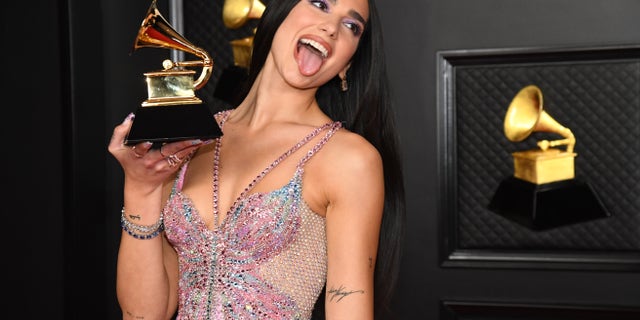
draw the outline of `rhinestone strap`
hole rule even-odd
[[[263,177],[281,162],[304,145],[321,132],[327,128],[334,127],[333,130],[337,130],[340,126],[340,122],[331,122],[318,127],[295,145],[283,154],[263,170],[248,184],[234,202],[228,211],[232,211],[236,206],[239,200],[243,198]],[[218,204],[219,184],[218,186],[220,152],[223,135],[217,139],[214,151],[213,176],[213,210],[214,222],[216,226],[219,226],[219,209]],[[305,158],[306,159],[311,156],[318,149],[317,148],[311,149]]]

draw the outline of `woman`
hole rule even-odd
[[[117,294],[125,319],[169,319],[177,313],[177,319],[308,319],[312,317],[332,319],[371,319],[382,316],[391,297],[399,260],[404,214],[404,190],[389,99],[379,18],[372,0],[279,0],[271,3],[264,12],[255,37],[253,59],[245,98],[236,108],[215,114],[225,135],[213,141],[194,140],[170,143],[153,150],[149,142],[126,148],[122,143],[131,125],[132,115],[115,128],[109,150],[121,164],[125,173],[123,223],[117,269]]]

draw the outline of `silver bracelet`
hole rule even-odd
[[[143,225],[137,224],[131,221],[126,217],[125,209],[123,206],[121,213],[121,225],[122,229],[135,238],[140,239],[150,239],[154,238],[158,235],[164,230],[163,218],[163,214],[161,214],[160,218],[157,222],[152,225]]]

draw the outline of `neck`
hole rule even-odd
[[[328,122],[329,118],[323,114],[315,98],[317,88],[309,89],[300,89],[292,87],[283,81],[281,77],[266,79],[264,69],[256,79],[247,96],[232,114],[227,122],[231,122],[245,125],[251,128],[256,129],[270,124],[279,123],[298,123],[315,126]]]

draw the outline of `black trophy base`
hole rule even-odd
[[[590,185],[584,182],[574,179],[561,181],[538,185],[511,176],[503,180],[496,191],[488,207],[491,210],[530,229],[537,230],[543,230],[611,216]]]
[[[183,105],[139,107],[136,111],[134,120],[131,128],[125,141],[125,145],[134,145],[139,143],[148,141],[154,143],[154,147],[158,147],[163,143],[185,140],[198,139],[206,140],[216,138],[222,136],[222,132],[209,108],[204,104],[189,104]]]

